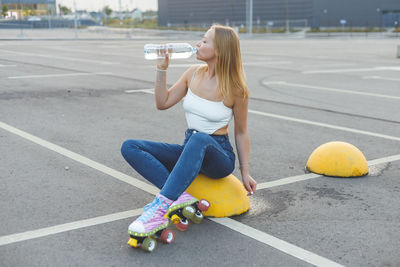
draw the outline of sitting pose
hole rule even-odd
[[[142,176],[161,190],[152,203],[146,205],[144,213],[129,226],[129,234],[134,235],[144,235],[168,227],[168,217],[164,215],[176,205],[193,204],[194,197],[184,192],[190,185],[199,173],[215,179],[226,177],[233,172],[235,165],[235,154],[228,138],[228,127],[230,120],[234,117],[234,131],[237,152],[243,184],[249,195],[255,192],[257,183],[249,174],[249,156],[250,145],[247,123],[249,90],[246,84],[241,58],[239,38],[236,32],[230,27],[214,25],[205,34],[201,41],[197,43],[197,59],[206,62],[204,65],[190,67],[169,90],[166,85],[166,73],[169,63],[168,52],[162,52],[165,57],[158,59],[155,86],[155,99],[157,108],[163,110],[172,107],[184,98],[183,105],[188,125],[183,144],[171,144],[142,140],[128,140],[123,143],[121,150],[123,157]]]

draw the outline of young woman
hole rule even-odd
[[[169,63],[167,52],[164,59],[158,60],[155,87],[155,99],[157,108],[163,110],[172,107],[184,98],[183,105],[189,129],[185,133],[186,137],[182,145],[162,143],[143,140],[128,140],[123,143],[121,150],[123,156],[130,165],[141,175],[161,190],[152,203],[145,206],[145,212],[129,226],[129,234],[135,236],[145,236],[167,227],[169,218],[165,214],[173,210],[174,206],[180,204],[192,204],[196,199],[185,191],[200,172],[214,179],[226,177],[233,172],[235,164],[235,155],[228,137],[228,123],[234,117],[234,133],[243,184],[249,195],[255,192],[257,183],[249,174],[249,135],[247,125],[248,103],[249,91],[245,82],[245,77],[242,65],[239,39],[237,33],[230,27],[215,25],[207,31],[201,41],[197,43],[197,59],[205,62],[204,66],[191,66],[169,90],[166,86],[166,73]]]

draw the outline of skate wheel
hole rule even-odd
[[[191,219],[193,222],[194,223],[198,224],[202,221],[204,217],[202,213],[200,212],[202,211],[197,210],[195,214],[193,215]]]
[[[188,219],[192,219],[190,218],[195,214],[195,210],[192,206],[188,206],[184,208],[182,212],[183,216],[184,216]]]
[[[176,226],[177,229],[181,231],[185,231],[188,227],[189,225],[189,221],[187,220],[188,219],[182,218],[178,224]]]
[[[169,244],[173,242],[174,240],[174,232],[169,230],[163,230],[161,234],[161,241],[164,243]]]
[[[133,238],[130,238],[127,243],[129,246],[137,248],[138,246],[137,240]]]
[[[148,252],[152,252],[156,247],[157,243],[156,240],[153,239],[149,237],[148,237],[146,238],[145,238],[141,247],[144,250]]]
[[[180,217],[178,215],[174,214],[173,216],[172,214],[171,221],[173,224],[178,224],[180,221]]]
[[[210,206],[210,204],[207,200],[203,199],[198,203],[198,209],[204,212],[208,210]]]

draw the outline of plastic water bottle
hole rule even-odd
[[[162,51],[172,51],[173,52],[169,52],[170,58],[171,59],[179,59],[188,58],[190,57],[197,52],[197,48],[191,46],[190,44],[186,43],[169,43],[167,44],[146,44],[144,47],[144,55],[145,59],[150,60],[160,59],[164,58]]]

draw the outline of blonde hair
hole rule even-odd
[[[214,44],[217,60],[215,70],[217,78],[217,84],[219,92],[224,98],[231,95],[240,96],[244,98],[249,98],[250,92],[246,84],[246,79],[242,64],[239,37],[233,28],[226,26],[214,25],[209,28],[214,30]],[[204,74],[208,67],[204,66],[200,68],[200,72]]]

